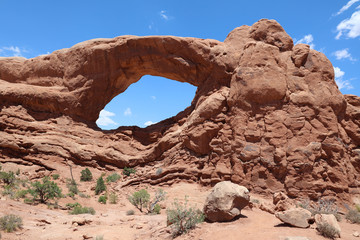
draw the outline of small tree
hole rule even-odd
[[[95,194],[98,195],[107,189],[106,188],[104,181],[102,177],[99,177],[97,181],[97,183],[95,189]]]
[[[73,179],[68,179],[67,182],[67,186],[68,190],[71,195],[75,195],[78,194],[79,191],[77,185],[76,181]]]
[[[81,171],[80,181],[91,181],[93,177],[92,178],[92,174],[91,171],[87,168],[85,168],[85,169]]]
[[[42,203],[46,203],[49,199],[59,198],[62,196],[61,191],[61,190],[55,182],[49,180],[49,177],[44,177],[41,184],[39,181],[37,181],[31,184],[31,188],[29,189],[29,193],[33,196],[34,200],[38,200]]]
[[[142,212],[145,207],[146,209],[148,214],[160,212],[159,206],[158,204],[159,202],[164,200],[165,198],[166,192],[165,192],[161,189],[158,190],[155,195],[154,199],[150,202],[150,195],[145,189],[141,189],[140,191],[133,193],[133,195],[128,197],[129,202],[132,204]]]
[[[140,191],[133,193],[133,195],[128,197],[128,199],[130,202],[132,204],[138,209],[142,212],[143,212],[143,208],[147,206],[149,203],[150,198],[150,194],[144,189],[141,189]]]

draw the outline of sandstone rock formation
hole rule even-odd
[[[27,59],[17,57],[0,59],[0,162],[10,161],[26,165],[36,164],[50,171],[67,161],[83,165],[109,169],[138,166],[138,178],[131,180],[127,184],[143,182],[154,184],[186,180],[208,185],[227,180],[243,185],[254,192],[269,193],[283,191],[290,197],[308,196],[312,199],[327,195],[345,198],[351,193],[359,193],[360,181],[360,98],[352,95],[342,95],[335,84],[333,67],[325,56],[303,44],[293,45],[292,39],[275,20],[261,20],[250,26],[242,26],[231,31],[224,42],[213,40],[165,36],[140,37],[132,36],[123,36],[112,39],[97,39],[80,43],[68,49],[59,50],[45,56]],[[122,127],[112,131],[102,131],[95,124],[98,114],[110,100],[146,74],[161,76],[195,85],[198,89],[191,106],[176,116],[144,129],[136,127]],[[156,176],[154,167],[162,166],[163,172]]]
[[[233,183],[229,181],[225,181],[216,184],[209,195],[207,196],[206,201],[204,207],[204,213],[207,220],[211,222],[221,222],[230,221],[237,217],[241,214],[241,210],[249,204],[250,197],[248,189],[242,186]]]
[[[295,227],[304,228],[306,228],[310,226],[309,221],[311,218],[311,212],[305,209],[301,208],[294,208],[286,211],[280,212],[275,213],[275,216],[280,220],[283,222]]]

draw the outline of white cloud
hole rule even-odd
[[[144,123],[145,126],[149,126],[154,124],[157,122],[148,121]]]
[[[334,52],[333,54],[335,55],[337,60],[346,59],[348,59],[352,61],[356,61],[355,60],[351,55],[348,50],[348,48],[340,50]]]
[[[347,2],[347,4],[342,7],[335,15],[339,15],[350,8],[353,4],[359,1],[360,1],[360,0],[351,0]],[[356,7],[359,8],[359,7],[360,6]]]
[[[99,117],[96,122],[96,124],[101,126],[116,125],[117,123],[110,118],[116,115],[115,114],[115,113],[104,110],[101,110],[99,116]]]
[[[170,16],[166,15],[166,11],[165,10],[161,10],[163,11],[159,11],[161,12],[159,13],[162,19],[163,18],[165,20],[169,20],[169,17]]]
[[[353,87],[350,82],[349,80],[344,80],[343,77],[345,74],[344,70],[343,72],[339,67],[334,67],[335,77],[336,84],[338,85],[340,91],[342,89],[348,89],[346,90],[353,89]]]
[[[309,45],[311,49],[314,49],[315,45],[313,42],[314,38],[313,38],[312,34],[307,34],[309,35],[306,35],[295,43],[296,44],[302,43],[307,44]]]
[[[15,46],[11,46],[9,47],[4,47],[0,48],[0,54],[1,52],[4,57],[23,57],[22,53],[27,51],[25,51],[20,49],[19,47]]]
[[[154,100],[156,100],[156,96],[152,96],[150,97]]]
[[[344,20],[339,23],[336,30],[338,33],[336,37],[334,38],[338,39],[343,35],[345,34],[348,38],[355,38],[359,36],[360,36],[360,10],[355,12],[354,12],[351,17]]]
[[[124,115],[127,116],[131,116],[132,114],[131,108],[128,107],[124,112]]]

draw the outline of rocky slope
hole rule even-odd
[[[133,36],[123,36],[112,39],[97,39],[84,42],[67,49],[58,50],[49,55],[29,59],[19,58],[0,58],[0,162],[10,161],[26,165],[39,165],[50,171],[69,161],[78,164],[109,169],[130,166],[145,169],[139,177],[123,184],[152,183],[171,183],[181,180],[192,181],[208,185],[224,180],[231,180],[259,193],[266,193],[283,190],[291,197],[308,196],[313,199],[323,196],[347,197],[349,193],[360,193],[360,98],[352,95],[342,95],[335,84],[332,64],[324,55],[303,44],[293,45],[292,39],[275,20],[261,20],[250,26],[244,26],[234,29],[223,42],[211,40],[165,36],[139,37]],[[124,127],[111,131],[102,131],[94,124],[100,112],[108,102],[146,74],[161,76],[195,85],[198,89],[191,106],[176,116],[144,129],[136,127]],[[162,167],[162,174],[154,174],[157,167]]]

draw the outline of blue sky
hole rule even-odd
[[[306,43],[316,50],[323,52],[333,64],[339,88],[345,94],[360,95],[360,44],[360,0],[312,0],[292,1],[286,0],[270,1],[266,0],[248,1],[218,1],[210,0],[206,1],[170,0],[155,1],[143,0],[123,1],[117,0],[75,0],[50,1],[40,0],[0,0],[0,56],[21,56],[30,58],[72,46],[80,42],[95,38],[111,38],[121,35],[169,35],[215,39],[223,41],[231,30],[242,25],[250,25],[262,18],[275,19],[281,24],[294,41]],[[113,129],[123,125],[136,125],[143,127],[175,115],[190,105],[196,90],[193,86],[158,77],[144,76],[140,81],[132,85],[123,93],[114,98],[106,107],[97,123],[102,129]]]

